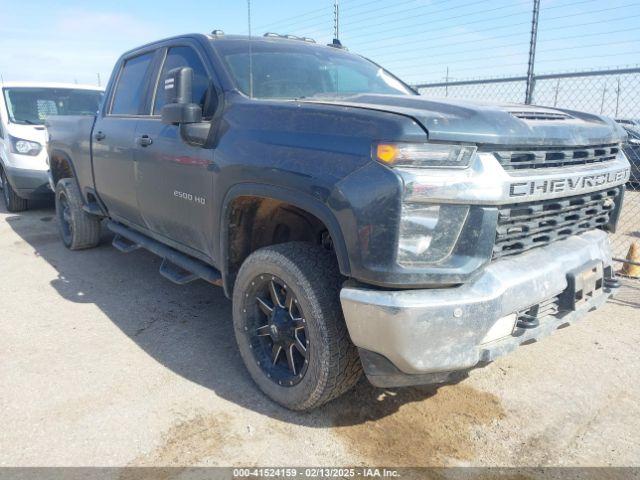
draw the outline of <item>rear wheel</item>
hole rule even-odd
[[[74,179],[70,178],[66,178],[59,181],[56,187],[55,198],[56,214],[61,238],[65,246],[72,250],[86,249],[94,247],[99,243],[100,235],[100,219],[97,217],[86,212],[82,209],[82,203],[80,191]]]
[[[281,405],[294,410],[311,410],[347,391],[357,382],[362,373],[356,347],[350,341],[339,302],[339,291],[341,280],[335,258],[325,249],[310,244],[294,242],[267,247],[252,253],[241,266],[235,285],[233,299],[233,317],[236,337],[242,358],[253,379],[263,392]]]
[[[14,213],[23,211],[28,208],[28,201],[17,194],[10,184],[2,167],[0,167],[0,189],[1,187],[6,208],[10,212]]]

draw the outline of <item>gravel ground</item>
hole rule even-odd
[[[244,370],[232,333],[230,303],[220,290],[201,282],[176,287],[157,274],[160,260],[142,250],[124,256],[111,247],[107,235],[99,248],[81,252],[67,252],[58,240],[53,209],[45,207],[15,216],[0,208],[0,415],[0,466],[250,465],[377,465],[396,466],[487,465],[516,466],[551,465],[640,465],[640,347],[640,284],[629,282],[620,296],[579,324],[561,330],[541,342],[521,348],[452,386],[379,390],[362,381],[354,391],[315,412],[301,415],[279,408],[261,395]]]

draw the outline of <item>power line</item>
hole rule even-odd
[[[518,53],[508,53],[500,55],[492,55],[487,57],[465,58],[445,62],[436,65],[449,65],[459,63],[464,63],[481,62],[498,58],[503,58],[516,57],[527,54],[524,52],[520,52]],[[585,48],[606,47],[610,45],[625,45],[629,43],[638,43],[634,40],[623,40],[625,41],[616,42],[598,43],[589,45],[554,48],[550,48],[537,51],[540,53],[557,52],[564,50],[571,50]],[[409,62],[414,65],[416,61],[427,61],[435,57],[416,57],[409,59],[404,59],[401,63],[395,62],[385,62],[385,66],[390,65],[396,65],[396,69],[399,66],[405,65]],[[458,52],[461,53],[468,53],[466,52]]]
[[[616,10],[632,6],[636,6],[640,4],[640,2],[636,2],[620,6],[588,11],[585,11],[577,13],[546,18],[545,21],[549,21],[584,15],[595,13],[599,13],[607,11]],[[450,29],[453,27],[458,27],[485,22],[486,22],[486,18],[478,20],[446,26],[447,27],[440,27],[436,29],[430,29],[430,32],[445,30]],[[395,35],[387,37],[378,37],[370,41],[374,43],[396,38],[404,38],[408,35],[406,33],[399,35]],[[504,15],[494,18],[497,20],[516,16],[526,12]],[[522,22],[521,23],[507,25],[510,26],[529,24],[529,22]],[[415,25],[406,26],[404,27],[418,26],[423,24],[413,24]],[[493,31],[501,27],[492,27]],[[567,28],[566,24],[561,28]],[[490,11],[489,9],[484,12]]]
[[[279,29],[288,28],[296,25],[291,23],[291,21],[299,19],[304,22],[307,22],[312,19],[317,19],[326,17],[326,13],[331,11],[332,6],[333,5],[317,9],[311,10],[301,14],[289,17],[273,22],[259,26],[258,29],[273,28]],[[382,2],[388,0],[369,0],[371,1],[361,2],[352,6],[356,8],[361,8],[368,5]],[[346,3],[347,8],[341,7],[343,13],[352,11],[348,8],[351,2]],[[403,3],[410,3],[417,0],[410,0]],[[326,12],[322,14],[313,16],[319,12]],[[448,0],[441,0],[446,1]]]
[[[526,1],[509,5],[497,7],[489,10],[486,9],[478,11],[441,19],[430,20],[430,24],[439,22],[439,21],[465,17],[468,16],[516,7],[518,8],[530,2]],[[413,19],[421,17],[433,15],[453,10],[458,10],[459,8],[483,3],[486,4],[486,0],[478,0],[471,2],[454,7],[447,8],[430,12],[425,12],[421,14],[413,15],[409,18]],[[385,27],[391,24],[406,20],[406,16],[405,18],[400,18],[389,20],[385,20]],[[367,24],[350,30],[348,32],[359,31],[370,28]],[[358,36],[354,36],[351,38],[358,38]],[[405,12],[395,12],[398,13],[407,13]],[[595,0],[587,0],[591,2]],[[371,19],[363,19],[367,21]],[[346,23],[345,26],[349,26]]]
[[[447,57],[462,54],[467,54],[479,52],[484,52],[490,49],[496,49],[501,48],[526,46],[529,42],[520,42],[518,43],[508,43],[488,46],[476,49],[468,49],[450,52],[450,51],[428,56],[429,57],[416,56],[413,52],[408,56],[398,56],[394,54],[394,59],[384,64],[392,64],[397,60],[413,60],[423,58],[428,58]],[[538,43],[544,43],[554,41],[570,40],[570,39],[594,37],[632,31],[638,31],[636,26],[631,28],[602,32],[590,33],[578,35],[557,37],[542,40],[538,40]],[[524,35],[521,33],[490,37],[479,38],[455,43],[429,44],[429,49],[436,49],[439,47],[446,47],[470,43],[487,42],[488,40],[505,38]],[[632,17],[623,17],[627,19]],[[640,15],[635,16],[640,18]],[[603,23],[601,21],[596,23]]]
[[[424,61],[444,57],[453,57],[461,55],[466,55],[508,47],[519,47],[528,45],[527,42],[504,44],[476,49],[456,51],[457,52],[447,52],[426,56],[413,56],[396,58],[390,61],[382,62],[385,66],[390,65],[402,65],[407,62]],[[599,43],[595,44],[564,47],[549,49],[543,49],[538,52],[542,53],[553,51],[569,50],[573,49],[588,48],[631,43],[636,43],[636,40],[629,40],[627,41]],[[625,29],[609,32],[603,32],[592,34],[587,34],[571,37],[561,37],[545,40],[545,42],[554,41],[559,41],[567,39],[571,39],[577,37],[588,37],[597,36],[605,34],[617,33],[629,31],[636,31],[637,27],[633,28]],[[508,56],[515,56],[519,54],[508,54]],[[494,56],[489,58],[498,58]]]
[[[393,15],[399,13],[405,14],[410,11],[422,9],[438,4],[448,2],[446,0],[435,3],[431,3],[427,5],[422,4],[418,6],[407,9],[401,10],[394,12],[389,12],[384,15]],[[403,2],[397,3],[393,5],[389,5],[377,9],[369,10],[364,13],[368,14],[391,8],[397,7],[402,5],[406,3],[412,3],[416,0],[412,0],[409,2]],[[371,17],[361,18],[355,21],[351,22],[344,22],[344,26],[348,26],[372,19],[376,18],[376,15]],[[463,4],[450,8],[444,10],[456,9],[462,7],[472,4],[482,3],[486,3],[486,0],[479,0],[469,3],[471,4]],[[385,26],[387,20],[385,17]],[[436,14],[437,12],[431,12]]]
[[[519,32],[492,36],[459,41],[453,43],[449,42],[445,44],[433,44],[432,41],[442,40],[455,37],[460,37],[461,33],[455,33],[447,35],[441,35],[423,40],[423,42],[429,42],[427,46],[430,48],[434,48],[442,46],[453,46],[458,45],[505,38],[511,38],[519,36],[524,36],[527,32],[521,31]],[[509,23],[505,25],[492,26],[492,31],[521,26],[530,24],[528,22],[520,22],[516,23]],[[398,47],[405,47],[405,42],[395,42],[397,43],[388,44],[380,47],[376,47],[376,52],[383,50],[389,50]],[[632,15],[630,16],[617,17],[605,20],[607,22],[612,22],[640,17],[640,15]],[[597,20],[599,21],[586,22],[570,25],[574,27],[588,26],[598,24],[602,24],[604,20]],[[540,33],[562,29],[567,29],[566,24],[558,27],[546,28],[543,26],[540,27]],[[470,30],[461,35],[467,35],[482,34],[486,30]],[[404,38],[404,35],[396,38]]]
[[[383,2],[389,0],[371,0],[373,1],[368,1],[363,3],[357,4],[352,6],[352,8],[349,8],[350,4],[349,2],[346,3],[346,7],[343,11],[347,12],[351,12],[353,10],[360,9],[363,7]],[[401,2],[396,4],[396,6],[405,4],[412,3],[419,0],[407,0],[403,2]],[[444,2],[449,0],[440,0],[440,2]]]
[[[447,30],[453,27],[458,27],[485,22],[486,22],[486,18],[475,20],[475,21],[458,24],[451,25],[444,27],[440,27],[436,29],[430,29],[430,32],[437,31]],[[404,38],[408,35],[404,33],[400,35],[395,35],[387,37],[378,37],[372,40],[372,42],[386,41],[387,40],[397,38]],[[519,13],[504,15],[495,18],[498,20],[524,14],[527,14],[527,12],[517,12]],[[403,28],[423,25],[423,23],[419,24],[408,25]],[[530,22],[522,22],[527,24]],[[508,26],[514,26],[512,24]],[[353,38],[363,37],[361,36]]]
[[[294,19],[305,17],[318,12],[327,10],[327,7],[317,9],[313,10],[297,15],[266,24],[258,25],[257,29],[269,28],[273,26],[288,22]]]
[[[478,11],[436,20],[432,23],[436,23],[441,21],[470,16],[480,13],[485,13],[500,10],[507,8],[519,7],[529,3],[528,0],[523,2],[491,9]],[[487,3],[481,0],[467,3],[444,9],[423,13],[419,15],[413,15],[411,18],[421,17],[458,9],[464,7],[474,5],[480,3]],[[601,0],[581,0],[571,3],[551,6],[543,8],[546,10],[571,6],[588,3],[592,3]],[[398,19],[385,21],[385,27],[392,23],[405,20],[405,18],[400,18]],[[396,12],[391,12],[394,14],[401,13],[405,14],[410,11],[419,8],[424,8],[424,6],[414,8]],[[355,23],[361,23],[364,19],[361,19],[356,22],[345,22],[345,26]],[[370,27],[364,26],[355,29],[351,29],[350,32],[361,30]],[[353,39],[362,37],[362,35],[350,37]],[[369,17],[364,20],[375,18],[373,17]]]
[[[459,18],[495,11],[502,10],[506,8],[520,7],[527,4],[528,0],[519,3],[510,5],[505,5],[491,9],[472,12],[448,17],[435,20],[431,22],[432,24],[448,20]],[[413,15],[411,18],[421,17],[433,15],[453,10],[457,10],[464,7],[483,3],[487,3],[483,0],[474,0],[474,1],[438,10],[425,12],[419,15]],[[282,28],[287,28],[291,31],[301,30],[310,26],[315,26],[318,22],[309,23],[309,19],[301,24],[290,24]],[[375,18],[375,15],[370,17],[361,18],[354,22],[343,22],[343,29],[355,23],[360,23]],[[426,8],[422,4],[421,6],[393,12],[389,14],[405,14],[409,11]],[[567,5],[562,5],[548,8],[553,8],[597,1],[600,0],[581,0]],[[398,18],[385,21],[385,26],[405,20],[405,18]],[[358,31],[371,28],[366,25],[354,29],[350,29],[349,32]],[[351,40],[368,36],[372,33],[362,35],[350,36]],[[377,11],[401,5],[403,3],[372,10]],[[529,12],[521,12],[517,14],[524,14]],[[371,10],[365,13],[371,13]],[[429,6],[435,5],[431,3]]]
[[[565,62],[577,60],[582,60],[594,58],[602,58],[636,54],[640,54],[640,51],[633,51],[629,52],[610,53],[602,55],[593,55],[577,57],[571,57],[539,61],[536,63],[550,63]],[[473,71],[490,69],[495,70],[497,65],[489,65],[484,67],[472,67],[457,69],[454,71],[458,72],[474,70]],[[509,67],[522,66],[522,63],[514,63],[510,64],[498,65],[502,68]],[[405,75],[404,78],[413,77],[424,77],[425,74],[413,74]],[[448,64],[442,63],[440,64],[434,64],[433,67],[443,67]]]

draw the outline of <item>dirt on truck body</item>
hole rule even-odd
[[[96,117],[52,117],[48,120],[51,185],[55,186],[57,213],[62,241],[72,251],[97,246],[103,224],[115,234],[113,246],[125,253],[144,247],[162,258],[160,274],[179,285],[200,279],[221,287],[233,303],[234,334],[248,372],[264,394],[287,408],[310,411],[353,387],[364,372],[372,385],[388,387],[438,383],[538,339],[600,307],[617,288],[606,231],[615,230],[630,166],[620,145],[626,134],[614,121],[596,115],[528,105],[491,105],[426,99],[385,69],[344,49],[274,36],[255,38],[218,35],[186,35],[151,43],[125,53],[117,63]]]

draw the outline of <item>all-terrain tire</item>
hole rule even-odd
[[[291,242],[263,248],[252,253],[243,263],[236,279],[233,295],[233,319],[236,338],[241,355],[252,378],[262,391],[273,400],[287,408],[300,411],[311,410],[343,394],[357,383],[363,373],[357,350],[350,340],[340,304],[339,293],[342,280],[335,257],[332,253],[321,247],[302,242]],[[260,314],[254,294],[255,286],[263,278],[273,278],[285,285],[283,289],[289,289],[299,308],[296,313],[306,321],[304,333],[307,345],[304,376],[299,372],[295,384],[285,380],[282,385],[261,365],[254,333],[255,325],[253,319]]]
[[[56,214],[61,238],[65,246],[71,250],[76,250],[92,248],[98,245],[101,233],[100,218],[85,212],[82,207],[82,200],[80,192],[75,179],[71,178],[60,179],[56,187],[55,198]]]
[[[2,189],[2,192],[6,208],[10,212],[15,213],[27,210],[28,206],[28,201],[18,195],[10,184],[2,167],[0,167],[0,177]]]

